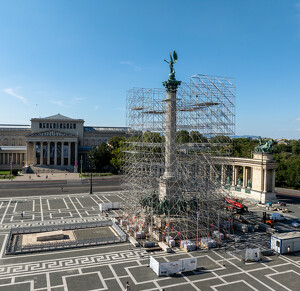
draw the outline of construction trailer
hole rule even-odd
[[[197,269],[197,258],[193,258],[174,261],[167,262],[162,258],[155,258],[152,256],[150,256],[150,267],[158,276],[162,276],[165,275],[165,276],[182,272],[186,272],[193,271]]]
[[[277,253],[281,254],[285,254],[292,253],[298,251],[300,251],[300,232],[289,232],[285,233],[275,234],[271,236],[271,249],[275,250]]]

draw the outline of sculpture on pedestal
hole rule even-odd
[[[259,138],[259,145],[254,148],[254,152],[271,153],[273,152],[273,147],[274,143],[273,139],[270,139],[263,143],[262,144],[262,140],[260,136]]]

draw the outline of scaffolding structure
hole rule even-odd
[[[202,75],[193,75],[187,83],[183,83],[177,89],[174,109],[176,113],[172,121],[176,127],[176,142],[171,146],[172,156],[172,177],[166,177],[166,136],[168,131],[166,127],[166,117],[168,98],[165,89],[155,89],[133,88],[127,92],[127,125],[140,134],[133,136],[127,140],[124,148],[123,159],[124,186],[126,197],[122,222],[126,224],[129,232],[138,236],[146,235],[150,238],[160,241],[166,240],[171,238],[175,240],[192,240],[198,244],[201,238],[210,237],[214,230],[219,230],[226,219],[226,215],[224,211],[224,196],[228,195],[225,185],[225,178],[229,168],[227,157],[231,154],[232,148],[230,136],[235,135],[235,80],[231,78]]]

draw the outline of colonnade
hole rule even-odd
[[[12,164],[15,165],[22,165],[25,160],[25,153],[0,153],[0,165],[6,165],[10,164],[10,160],[12,159]]]
[[[32,141],[27,143],[27,165],[33,164],[33,166],[40,165],[44,165],[51,166],[49,165],[60,166],[73,166],[78,156],[78,142],[68,141]]]

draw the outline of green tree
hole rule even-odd
[[[182,144],[183,143],[189,143],[190,139],[189,132],[186,130],[181,130],[182,131],[178,131],[176,134],[176,136],[177,142]]]
[[[92,161],[93,167],[96,171],[108,171],[110,168],[111,163],[110,165],[111,154],[109,148],[107,144],[103,142],[100,146],[94,147],[93,148],[88,154],[88,158]]]
[[[124,148],[124,142],[126,141],[125,137],[112,137],[108,142],[109,148],[110,146],[111,156],[110,163],[114,168],[114,172],[119,172],[121,168],[122,164],[122,156]]]

